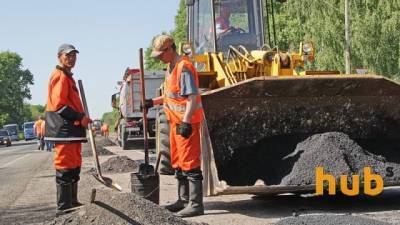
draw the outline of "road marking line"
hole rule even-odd
[[[4,150],[0,151],[0,155],[3,155],[4,152],[4,154],[10,152],[15,151],[15,149],[11,149],[9,150]]]
[[[8,166],[9,165],[10,165],[23,158],[30,155],[31,154],[27,154],[25,155],[20,157],[10,162],[9,162],[2,166],[0,168],[4,168]]]
[[[25,150],[32,151],[30,147],[29,149],[25,147],[30,145],[13,145],[9,147],[13,149],[11,149],[1,150],[0,148],[0,156],[7,153],[12,152],[17,152],[23,150]],[[5,146],[4,148],[6,148]]]

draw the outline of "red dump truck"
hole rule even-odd
[[[118,129],[118,141],[121,147],[125,150],[131,149],[138,145],[143,143],[143,132],[142,113],[140,109],[141,94],[140,77],[140,70],[127,68],[124,74],[122,81],[118,82],[120,91],[112,96],[112,105],[114,108],[118,108],[120,115]],[[157,89],[159,88],[164,79],[163,71],[159,72],[145,72],[145,82],[146,98],[151,98],[155,97]],[[149,130],[148,132],[150,143],[154,142],[155,136],[155,129],[156,108],[149,110],[147,118],[148,118]]]

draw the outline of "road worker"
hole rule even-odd
[[[101,128],[101,132],[103,133],[105,140],[108,140],[109,132],[109,125],[106,123],[104,123]]]
[[[222,5],[220,8],[219,16],[216,19],[216,31],[217,35],[218,35],[227,31],[230,27],[230,19],[231,13],[229,7],[227,6]]]
[[[50,152],[52,151],[53,145],[51,141],[45,141],[44,138],[45,130],[45,126],[46,122],[44,120],[41,124],[41,131],[40,131],[42,135],[43,139],[42,137],[42,143],[43,147],[42,150],[44,150],[44,146],[46,146],[46,150]]]
[[[173,38],[167,35],[159,35],[153,41],[153,48],[151,56],[160,60],[164,63],[168,64],[164,86],[165,91],[164,96],[153,99],[146,100],[145,105],[146,110],[154,105],[163,104],[164,108],[170,127],[170,146],[172,166],[175,170],[176,177],[178,181],[178,199],[175,203],[166,206],[166,209],[176,213],[177,216],[186,217],[200,215],[204,214],[202,182],[203,178],[201,169],[200,154],[200,123],[203,118],[203,111],[199,91],[199,84],[197,72],[195,68],[187,56],[178,56]]]
[[[86,116],[80,99],[78,90],[71,70],[75,66],[77,53],[79,53],[73,45],[67,44],[62,44],[58,50],[58,59],[59,63],[53,71],[50,78],[48,89],[48,97],[46,111],[46,117],[45,140],[55,142],[55,156],[54,163],[56,171],[57,201],[57,216],[69,212],[71,208],[83,205],[77,200],[79,175],[82,161],[81,152],[81,143],[87,141],[85,129],[92,120]]]
[[[42,115],[38,116],[38,120],[34,123],[34,127],[33,127],[34,132],[37,137],[38,143],[37,141],[38,149],[39,150],[44,150],[44,144],[43,137],[44,133],[42,131],[42,123],[44,122],[43,117],[44,116],[40,116]]]

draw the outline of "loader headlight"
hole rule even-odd
[[[182,52],[186,55],[191,55],[192,53],[192,48],[190,43],[186,43],[182,45]]]

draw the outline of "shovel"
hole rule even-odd
[[[139,172],[131,174],[132,192],[142,197],[155,203],[155,204],[159,204],[159,174],[155,171],[153,166],[149,164],[148,141],[148,137],[147,108],[143,107],[142,115],[143,113],[143,127],[144,147],[145,159],[144,163],[139,165]],[[140,67],[140,77],[141,89],[140,91],[142,104],[144,107],[145,99],[144,70],[143,61],[143,50],[141,47],[139,51]]]
[[[92,150],[94,161],[94,166],[96,170],[96,174],[92,173],[93,176],[100,182],[106,186],[119,191],[123,191],[122,190],[121,186],[114,182],[110,178],[102,176],[101,169],[99,162],[98,157],[96,150],[96,145],[92,129],[92,125],[93,124],[89,123],[88,126],[90,142]],[[80,92],[81,98],[86,116],[89,117],[89,114],[86,99],[84,90],[83,85],[81,80],[78,80],[78,84]]]
[[[139,174],[145,176],[150,176],[154,175],[156,171],[155,171],[153,166],[149,164],[149,160],[148,141],[148,127],[147,114],[147,110],[144,106],[142,114],[143,118],[143,126],[144,144],[145,162],[139,165]],[[144,75],[143,54],[143,50],[141,47],[139,50],[140,70],[140,74],[141,92],[140,90],[141,96],[141,101],[143,106],[145,105],[145,86]]]

